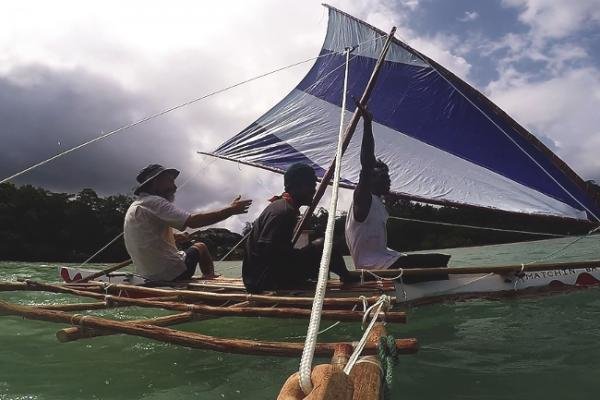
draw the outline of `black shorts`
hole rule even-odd
[[[197,248],[192,246],[185,250],[185,256],[184,263],[186,267],[186,271],[176,278],[176,280],[189,280],[194,274],[200,258],[200,254]]]

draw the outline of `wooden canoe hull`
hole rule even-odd
[[[398,279],[394,281],[387,280],[369,281],[358,284],[344,285],[337,280],[331,280],[328,285],[328,297],[337,298],[367,296],[376,296],[380,294],[387,294],[395,297],[396,303],[405,303],[422,304],[452,300],[459,300],[473,298],[484,298],[507,297],[574,290],[600,284],[600,268],[593,265],[581,268],[581,263],[577,263],[577,267],[570,268],[567,262],[564,268],[559,269],[525,272],[520,277],[515,274],[502,274],[491,273],[454,275],[449,267],[449,278],[445,280],[426,281],[415,283],[405,283]],[[195,279],[191,281],[178,283],[178,288],[219,293],[241,294],[246,293],[242,280],[238,278],[220,278],[212,280]],[[144,285],[148,283],[141,277],[128,273],[113,273],[106,277],[97,278],[96,281],[114,284],[137,285]],[[60,275],[66,283],[91,275],[96,271],[67,267],[60,267]],[[309,287],[293,290],[278,291],[273,295],[311,297],[315,292]]]
[[[445,280],[423,282],[412,284],[404,284],[396,281],[396,295],[398,303],[406,303],[421,304],[455,300],[461,300],[473,298],[501,298],[517,296],[525,296],[555,292],[569,291],[600,285],[600,268],[593,266],[585,268],[570,268],[566,265],[564,269],[526,272],[522,274],[511,274],[503,275],[494,273],[457,275],[449,275],[449,279]]]

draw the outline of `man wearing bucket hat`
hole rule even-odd
[[[205,278],[215,277],[213,264],[207,249],[203,243],[196,243],[184,252],[177,249],[173,229],[182,231],[186,228],[198,228],[222,221],[234,215],[247,213],[252,200],[241,200],[239,196],[227,207],[220,210],[203,213],[191,213],[177,208],[173,203],[176,190],[175,180],[179,174],[178,169],[164,167],[158,164],[152,164],[141,170],[136,179],[138,184],[134,192],[137,197],[127,211],[124,224],[124,236],[126,248],[132,259],[137,273],[152,281],[170,281],[188,279],[193,275],[198,264]]]
[[[284,175],[284,182],[285,192],[280,196],[273,198],[271,202],[254,222],[246,244],[246,252],[242,267],[243,280],[246,288],[249,292],[290,288],[298,288],[313,279],[317,278],[323,247],[323,239],[317,239],[302,248],[294,248],[292,244],[292,235],[299,216],[299,207],[310,204],[315,193],[316,177],[314,170],[308,164],[296,163],[289,167]],[[330,264],[330,270],[338,275],[344,282],[353,281],[347,270],[341,253],[334,247]]]

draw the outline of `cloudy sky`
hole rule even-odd
[[[0,137],[2,141],[0,179],[88,140],[162,110],[269,71],[317,55],[325,34],[327,14],[320,0],[301,1],[247,0],[214,2],[186,1],[157,2],[147,1],[20,1],[0,4]],[[330,3],[386,31],[397,25],[397,37],[438,61],[483,92],[548,145],[586,180],[600,178],[600,0],[555,1],[551,0],[390,0],[330,1]],[[90,186],[102,194],[130,193],[138,170],[153,161],[182,169],[177,203],[184,208],[206,210],[222,206],[238,193],[256,200],[249,216],[234,217],[222,225],[237,230],[264,207],[267,198],[281,190],[281,176],[197,154],[197,150],[209,151],[247,126],[289,92],[311,67],[308,63],[221,93],[93,144],[13,180],[17,184],[31,183],[56,191],[75,192]]]

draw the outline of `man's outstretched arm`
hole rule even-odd
[[[224,220],[234,215],[247,213],[252,201],[253,200],[241,200],[241,196],[238,196],[229,206],[220,210],[204,213],[196,213],[191,215],[187,220],[184,227],[196,228],[211,225]]]
[[[353,194],[353,209],[354,219],[359,222],[364,221],[368,215],[371,204],[371,176],[376,163],[374,140],[372,130],[372,115],[368,109],[357,102],[355,103],[361,112],[364,124],[360,158],[361,162],[361,170],[358,184]]]

